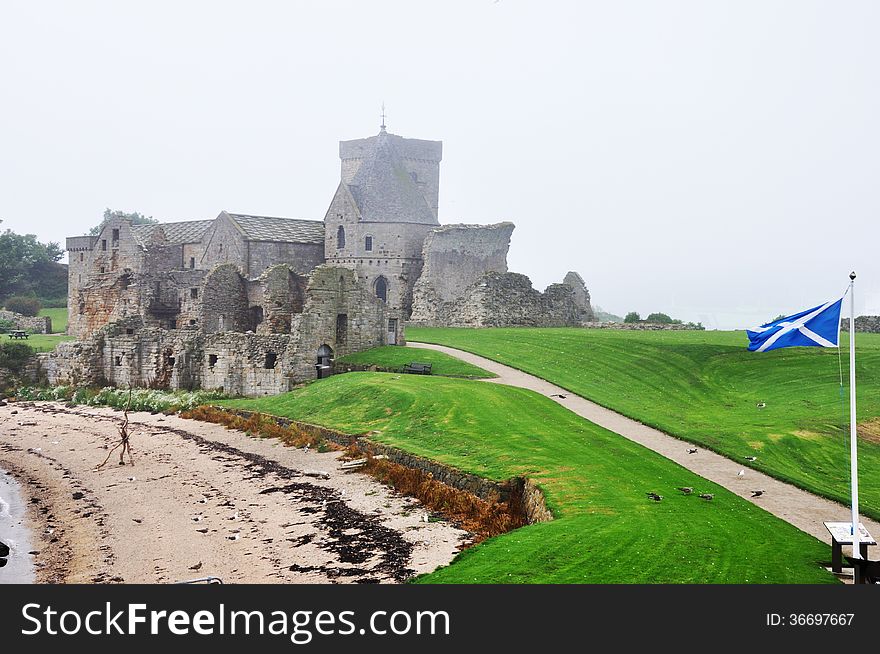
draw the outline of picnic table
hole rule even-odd
[[[853,536],[851,533],[851,522],[823,522],[824,525],[831,535],[832,539],[832,571],[839,574],[842,570],[842,545],[853,545]],[[867,559],[868,545],[878,545],[861,522],[859,523],[858,536],[859,552],[863,560]]]
[[[21,330],[14,330],[9,333],[9,339],[28,339],[29,335],[27,331]]]
[[[417,374],[432,375],[432,364],[426,363],[412,362],[407,364],[403,368],[403,372],[410,374]]]

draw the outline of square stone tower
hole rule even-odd
[[[388,133],[383,126],[378,135],[369,138],[340,142],[341,180],[325,218],[325,256],[328,262],[355,268],[360,282],[388,304],[394,325],[389,325],[388,343],[395,342],[395,330],[411,313],[413,287],[422,270],[422,248],[427,234],[438,226],[439,166],[442,156],[442,142],[406,138]]]

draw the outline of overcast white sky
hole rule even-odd
[[[857,312],[880,313],[880,66],[880,3],[847,1],[535,2],[505,0],[370,2],[49,2],[0,0],[0,216],[4,227],[58,241],[92,227],[106,207],[144,213],[164,221],[213,218],[222,210],[322,220],[339,178],[338,141],[377,133],[380,104],[387,103],[389,131],[408,137],[442,140],[440,217],[442,222],[516,222],[509,262],[541,289],[571,269],[581,272],[597,305],[617,313],[662,311],[712,327],[737,328],[820,303],[844,291],[850,269],[858,270]]]

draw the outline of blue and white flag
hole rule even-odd
[[[841,298],[810,309],[764,324],[753,330],[746,330],[750,342],[748,348],[751,351],[763,352],[786,347],[807,346],[830,347],[838,347],[840,327],[840,316],[843,298]]]

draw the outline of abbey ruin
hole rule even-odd
[[[77,338],[40,357],[50,384],[130,385],[163,388],[220,388],[230,395],[260,395],[284,392],[297,383],[331,374],[334,357],[381,345],[405,344],[405,323],[445,326],[570,326],[593,320],[589,294],[579,274],[571,273],[542,293],[533,289],[528,278],[507,270],[507,256],[514,224],[506,222],[490,225],[440,225],[438,218],[441,142],[404,138],[387,132],[384,125],[375,137],[340,142],[341,179],[323,221],[257,216],[223,211],[213,220],[137,225],[122,219],[108,220],[97,235],[69,237],[69,333]]]

